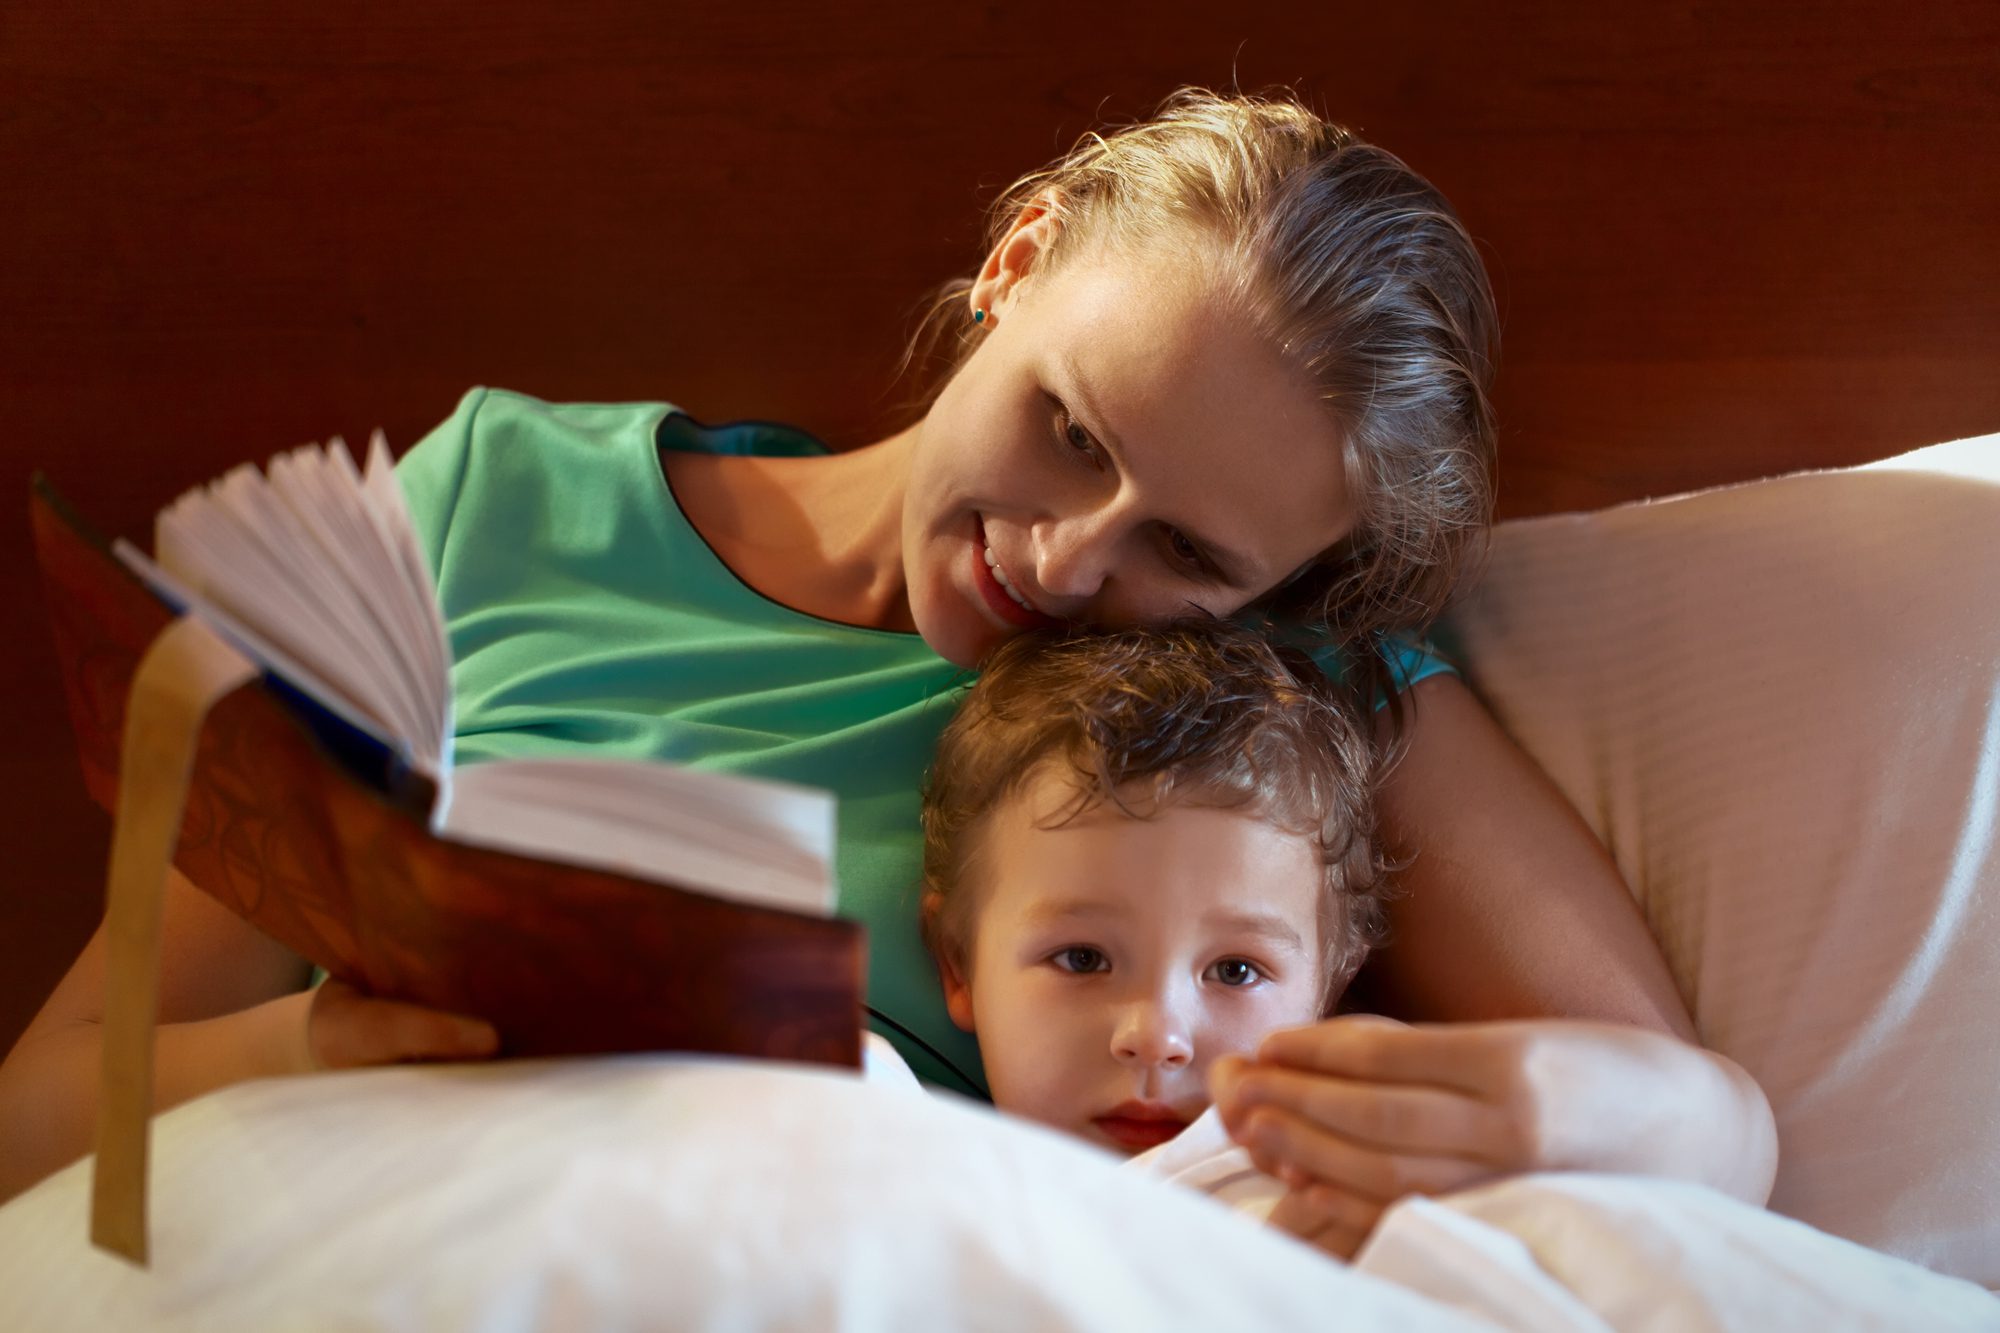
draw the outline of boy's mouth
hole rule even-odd
[[[1190,1122],[1164,1103],[1130,1100],[1091,1120],[1093,1125],[1107,1137],[1128,1151],[1137,1152],[1158,1146],[1177,1136]]]

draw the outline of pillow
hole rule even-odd
[[[1660,944],[1705,1043],[1741,1063],[1764,1087],[1776,1112],[1782,1155],[1771,1207],[1830,1232],[1944,1272],[2000,1288],[2000,801],[2000,436],[1989,435],[1854,469],[1801,474],[1592,513],[1507,522],[1496,529],[1489,568],[1446,628],[1474,688],[1607,844]]]

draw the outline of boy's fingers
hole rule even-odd
[[[1490,1164],[1453,1156],[1384,1152],[1348,1141],[1286,1111],[1267,1106],[1252,1111],[1240,1140],[1260,1170],[1289,1181],[1304,1179],[1323,1183],[1380,1208],[1410,1194],[1439,1195],[1491,1178],[1495,1170]]]
[[[1234,1080],[1228,1099],[1221,1103],[1224,1122],[1235,1133],[1260,1106],[1281,1109],[1366,1148],[1497,1162],[1512,1161],[1517,1135],[1505,1109],[1469,1096],[1432,1087],[1362,1082],[1270,1065],[1250,1068]]]

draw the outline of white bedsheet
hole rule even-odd
[[[1396,1210],[1359,1267],[1347,1268],[1198,1194],[1146,1176],[1087,1146],[958,1101],[793,1067],[666,1057],[377,1070],[239,1085],[162,1116],[155,1126],[154,1266],[143,1273],[87,1245],[88,1164],[65,1170],[0,1210],[0,1329],[497,1329],[577,1328],[854,1329],[1580,1328],[1621,1327],[1811,1328],[1904,1327],[2000,1329],[2000,1303],[1981,1291],[1703,1192],[1643,1182],[1545,1178]]]

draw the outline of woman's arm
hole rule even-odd
[[[1370,996],[1384,1011],[1409,1020],[1454,1021],[1541,1017],[1583,1018],[1631,1024],[1695,1040],[1695,1029],[1659,950],[1610,857],[1559,791],[1455,677],[1434,676],[1412,688],[1407,750],[1380,794],[1380,820],[1389,853],[1408,862],[1390,909],[1390,941],[1364,969]]]
[[[1210,1080],[1224,1123],[1262,1169],[1293,1187],[1273,1221],[1338,1255],[1351,1256],[1387,1207],[1408,1193],[1442,1194],[1524,1171],[1579,1170],[1662,1176],[1695,1181],[1760,1205],[1768,1198],[1776,1162],[1775,1130],[1763,1092],[1732,1062],[1675,1037],[1627,1025],[1552,1019],[1410,1025],[1358,1014],[1274,1034],[1263,1043],[1254,1062],[1233,1057],[1217,1062]]]
[[[415,1058],[462,1058],[491,1054],[496,1041],[490,1025],[392,1002],[369,999],[335,982],[305,991],[311,969],[294,954],[264,936],[176,872],[170,872],[163,899],[161,969],[155,1056],[154,1107],[164,1109],[226,1085],[256,1077]],[[0,1066],[0,1203],[89,1151],[93,1139],[106,985],[104,933],[100,927]]]
[[[1296,1184],[1285,1219],[1337,1252],[1352,1252],[1387,1204],[1410,1192],[1440,1193],[1499,1175],[1550,1169],[1602,1170],[1689,1178],[1761,1205],[1768,1197],[1778,1160],[1775,1124],[1762,1089],[1733,1061],[1702,1048],[1666,965],[1611,860],[1561,794],[1455,678],[1434,677],[1415,686],[1407,750],[1381,798],[1380,813],[1388,849],[1409,862],[1391,909],[1391,941],[1369,966],[1370,1001],[1417,1027],[1367,1018],[1337,1019],[1268,1038],[1255,1061],[1219,1061],[1211,1083],[1225,1122],[1263,1168]]]
[[[299,959],[267,939],[177,874],[170,873],[162,904],[162,945],[155,1085],[157,1106],[164,1108],[225,1083],[285,1069],[280,1023],[266,1012],[253,1019],[227,1018],[303,988],[309,971]],[[101,925],[0,1066],[0,1198],[6,1198],[90,1149],[99,1072],[100,1035],[106,989],[106,939]]]

